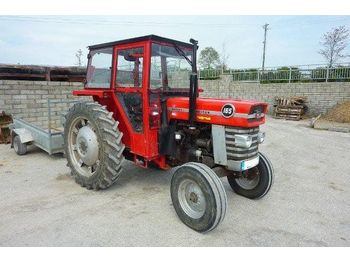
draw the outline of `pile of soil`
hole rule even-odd
[[[330,121],[342,123],[350,123],[350,101],[347,101],[343,103],[338,105],[331,110],[321,118]]]

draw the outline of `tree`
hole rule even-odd
[[[347,40],[349,36],[349,30],[344,27],[346,26],[339,26],[324,34],[320,43],[323,47],[323,49],[320,49],[319,52],[327,61],[327,62],[330,68],[333,64],[340,59],[349,56],[344,54],[344,49],[346,48],[347,44]]]
[[[83,53],[81,49],[79,49],[76,53],[75,55],[77,60],[76,65],[78,66],[82,66],[82,59]]]
[[[219,53],[212,47],[205,47],[200,53],[199,60],[199,64],[200,64],[202,68],[210,69],[213,68],[219,64],[220,64],[220,60]]]
[[[229,54],[227,53],[226,46],[226,42],[223,42],[222,47],[222,51],[220,55],[221,59],[219,60],[221,60],[221,64],[222,72],[223,72],[228,69],[228,64]]]

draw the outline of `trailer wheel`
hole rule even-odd
[[[95,102],[82,102],[74,105],[68,112],[65,117],[66,118],[64,131],[65,153],[68,163],[75,181],[82,186],[87,188],[96,190],[108,188],[117,180],[122,170],[122,163],[124,159],[123,152],[125,147],[121,140],[123,134],[118,130],[118,122],[113,119],[112,113],[107,111],[106,108]]]
[[[190,162],[183,165],[177,169],[173,175],[171,182],[171,196],[174,208],[181,221],[189,227],[199,232],[208,232],[217,227],[220,222],[224,219],[226,213],[227,203],[226,193],[222,183],[217,175],[206,165],[199,163]]]
[[[257,199],[261,198],[266,195],[269,191],[273,183],[273,178],[274,172],[273,167],[271,163],[267,157],[261,153],[259,153],[259,163],[257,166],[247,170],[243,177],[238,178],[233,175],[227,176],[229,184],[234,191],[238,194],[251,199]]]
[[[21,142],[20,137],[17,135],[16,134],[13,141],[13,145],[15,152],[19,155],[23,155],[27,153],[27,144]]]

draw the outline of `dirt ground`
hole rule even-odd
[[[332,121],[340,123],[350,123],[350,101],[346,101],[338,105],[331,110],[324,116],[322,118],[329,121]]]
[[[342,132],[346,132],[350,133],[350,123],[342,123],[331,121],[330,121],[323,119],[318,119],[314,124],[314,128],[316,129],[320,129],[334,131]]]
[[[225,178],[222,179],[228,195],[228,211],[225,219],[217,229],[207,234],[199,234],[186,227],[177,217],[171,203],[169,188],[172,171],[146,170],[134,166],[129,161],[125,165],[125,170],[119,181],[108,190],[96,192],[79,187],[69,175],[65,159],[60,155],[50,156],[38,149],[32,149],[26,156],[17,156],[8,145],[0,145],[0,246],[7,246],[350,246],[350,134],[312,129],[308,127],[308,121],[288,121],[269,118],[267,124],[261,128],[267,133],[266,142],[259,148],[270,157],[275,169],[275,182],[269,194],[263,199],[256,201],[243,198],[232,192]]]

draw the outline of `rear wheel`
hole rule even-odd
[[[259,163],[257,166],[245,171],[239,174],[235,174],[227,176],[229,184],[234,191],[238,194],[251,199],[257,199],[261,198],[266,195],[269,191],[272,185],[273,181],[273,167],[271,163],[266,156],[259,152]]]
[[[118,130],[118,123],[112,118],[112,113],[107,111],[106,108],[95,102],[82,102],[75,105],[67,112],[64,132],[65,146],[65,152],[68,163],[76,182],[87,189],[92,189],[97,190],[106,188],[112,185],[118,178],[122,170],[122,163],[124,159],[123,152],[125,147],[121,140],[123,134]]]
[[[207,232],[212,230],[217,227],[220,222],[224,219],[226,213],[227,203],[227,197],[223,186],[220,180],[214,172],[204,164],[191,162],[183,165],[177,169],[173,175],[171,182],[171,197],[176,213],[184,224],[198,232]]]
[[[27,144],[22,143],[19,136],[17,134],[14,138],[13,142],[13,146],[15,151],[18,155],[22,155],[26,154],[27,150]]]

